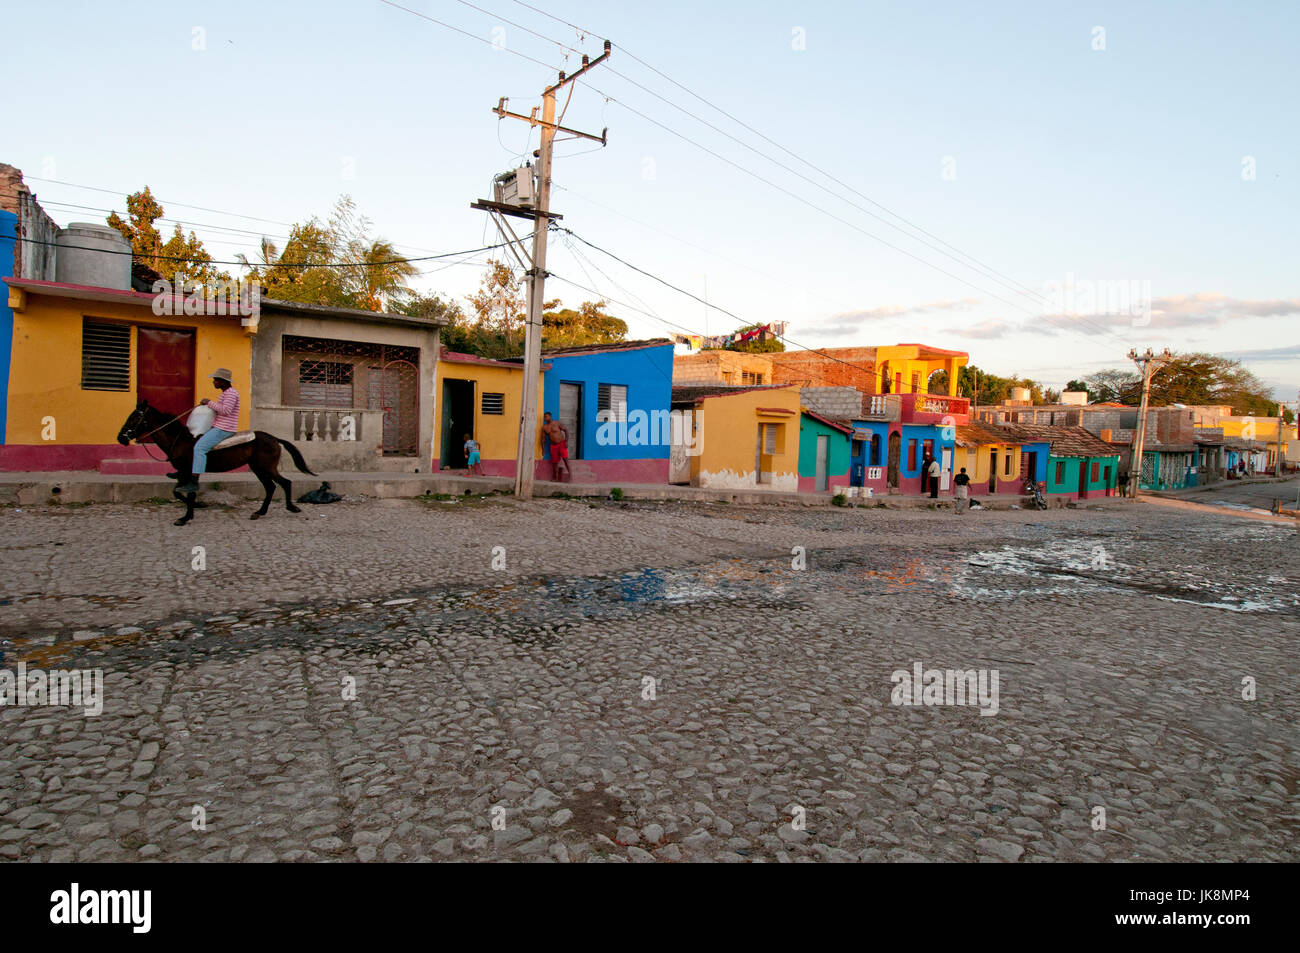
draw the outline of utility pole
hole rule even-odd
[[[515,118],[541,128],[541,143],[533,155],[538,159],[536,204],[532,209],[485,200],[471,203],[471,207],[491,212],[497,216],[499,228],[506,223],[500,216],[509,215],[532,219],[534,224],[531,268],[527,270],[529,292],[527,306],[525,353],[515,487],[516,498],[527,499],[532,498],[534,478],[534,458],[538,428],[538,394],[541,370],[541,345],[547,239],[550,221],[563,217],[550,211],[551,176],[554,137],[557,131],[606,144],[606,130],[596,136],[558,125],[555,118],[556,92],[611,56],[611,43],[606,39],[603,53],[592,61],[584,53],[581,67],[570,76],[560,71],[557,82],[543,90],[542,118],[538,118],[536,106],[526,115],[510,112],[505,107],[508,100],[503,97],[492,111],[500,118]]]
[[[1167,348],[1159,355],[1154,355],[1149,347],[1144,355],[1140,355],[1132,348],[1127,356],[1134,361],[1142,372],[1142,392],[1130,467],[1129,482],[1129,498],[1136,498],[1139,490],[1145,439],[1151,379],[1154,373],[1171,361],[1173,356]]]

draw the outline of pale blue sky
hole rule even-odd
[[[1300,185],[1296,3],[909,3],[759,2],[618,4],[571,0],[530,0],[533,5],[615,41],[610,66],[829,188],[831,195],[720,135],[602,67],[577,87],[564,124],[595,132],[609,126],[609,148],[573,141],[558,146],[553,206],[577,233],[749,320],[789,320],[791,339],[814,346],[922,341],[971,351],[972,362],[999,373],[1021,372],[1056,384],[1104,366],[1123,366],[1129,346],[1196,348],[1239,355],[1289,401],[1300,386],[1300,242],[1295,224]],[[525,113],[564,62],[561,48],[506,21],[596,53],[600,43],[511,0],[472,0],[490,16],[454,0],[404,0],[403,5],[552,65],[550,70],[377,1],[232,3],[39,3],[6,11],[6,59],[13,82],[0,137],[0,160],[19,166],[57,221],[103,220],[103,213],[67,207],[123,208],[119,197],[35,179],[39,177],[126,192],[146,184],[223,259],[256,246],[257,236],[208,226],[284,235],[284,226],[179,206],[181,202],[285,223],[324,213],[347,191],[382,234],[411,255],[473,248],[492,240],[484,216],[467,205],[537,140],[522,124],[489,113],[502,94]],[[722,332],[736,324],[588,249],[586,261],[555,241],[548,269],[691,330]],[[628,57],[630,52],[853,188],[998,271],[1010,289],[854,209],[889,215],[809,169]],[[1153,314],[1040,319],[1046,282],[1149,282]],[[417,284],[461,297],[477,284],[481,266],[440,264]],[[841,223],[692,145],[704,146],[852,224]],[[638,337],[667,333],[668,326],[615,303]],[[547,293],[573,304],[591,296],[553,279]],[[899,246],[968,284],[871,239],[863,230]],[[629,106],[687,137],[687,142],[628,110]],[[1243,179],[1244,157],[1253,158],[1255,179]]]

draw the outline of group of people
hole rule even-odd
[[[922,483],[922,493],[928,491],[931,499],[938,499],[942,468],[937,458],[927,450],[924,456],[921,467]],[[969,507],[970,497],[969,489],[970,481],[966,468],[962,467],[954,479],[954,503],[956,512],[961,513]]]
[[[544,446],[549,445],[549,455],[553,470],[553,479],[558,482],[562,479],[560,473],[562,465],[566,481],[571,479],[568,449],[569,432],[563,424],[553,418],[552,413],[546,412],[543,417],[543,423],[540,436]],[[464,437],[464,449],[469,475],[485,476],[481,458],[481,446],[468,432]]]

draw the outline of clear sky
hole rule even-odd
[[[1238,356],[1289,401],[1300,387],[1300,125],[1297,121],[1299,3],[1079,3],[665,2],[632,5],[575,0],[528,0],[591,36],[510,0],[426,0],[400,0],[401,5],[472,34],[467,36],[377,0],[179,2],[47,2],[8,7],[3,21],[10,90],[0,128],[0,160],[19,166],[57,222],[97,220],[145,184],[222,259],[246,252],[350,193],[381,235],[412,256],[474,248],[495,240],[484,215],[467,207],[538,141],[525,124],[490,113],[501,95],[526,114],[557,70],[578,62],[562,45],[598,53],[603,36],[614,41],[614,56],[576,87],[563,124],[591,132],[609,127],[608,148],[580,140],[558,144],[553,207],[577,234],[749,321],[788,320],[791,340],[815,347],[919,341],[964,350],[985,370],[1034,376],[1056,386],[1102,367],[1125,366],[1129,347],[1201,349]],[[639,338],[683,329],[720,334],[738,324],[592,250],[552,242],[547,295],[574,305],[592,296],[561,279],[599,290]],[[463,263],[429,263],[416,286],[461,297],[478,284],[483,254]],[[664,102],[669,99],[752,149]]]

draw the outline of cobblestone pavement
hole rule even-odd
[[[967,513],[854,509],[490,499],[345,503],[248,522],[248,506],[206,508],[187,528],[172,527],[173,507],[149,504],[0,510],[0,649],[7,670],[102,669],[103,714],[49,705],[0,707],[0,858],[51,860],[467,860],[652,861],[959,860],[1294,860],[1300,840],[1297,633],[1300,629],[1300,540],[1291,526],[1124,502],[1096,509]],[[998,670],[997,706],[895,705],[893,672],[928,669]]]

